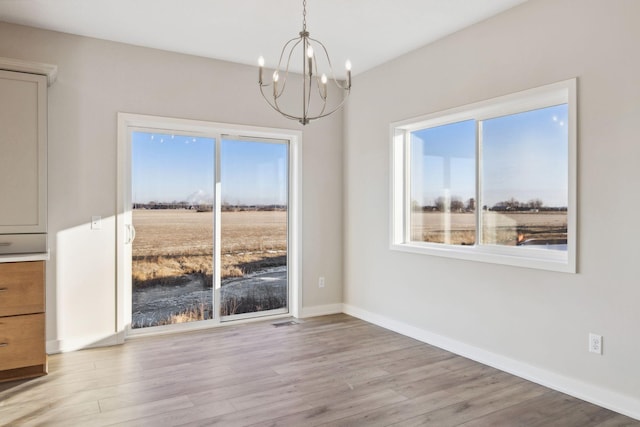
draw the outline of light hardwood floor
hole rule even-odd
[[[38,379],[0,384],[0,425],[87,426],[100,425],[153,426],[175,425],[268,426],[421,426],[640,426],[637,421],[345,315],[334,315],[307,319],[295,325],[275,327],[272,321],[230,326],[195,332],[135,339],[122,346],[87,350],[50,356],[50,375]]]

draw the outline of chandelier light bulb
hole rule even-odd
[[[351,61],[349,60],[347,60],[345,64],[345,67],[347,71],[351,71],[352,67]]]
[[[273,74],[273,98],[276,99],[278,98],[278,85],[279,75],[278,70],[275,70]]]
[[[322,98],[326,101],[327,95],[327,78],[326,74],[323,73],[321,77],[321,82],[322,84],[320,93]]]
[[[263,81],[263,72],[264,62],[264,58],[265,57],[261,56],[258,58],[259,70],[259,84],[262,85]]]
[[[313,48],[311,45],[309,45],[306,52],[308,58],[313,58],[314,53]]]

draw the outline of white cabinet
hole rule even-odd
[[[0,70],[0,254],[46,252],[47,196],[47,77],[43,75]]]

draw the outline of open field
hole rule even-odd
[[[140,286],[160,284],[166,279],[194,275],[204,275],[211,281],[213,245],[213,213],[178,209],[176,210],[133,210],[133,223],[136,229],[136,238],[133,243],[133,263],[132,270],[134,286]],[[221,264],[222,278],[238,277],[251,272],[271,267],[286,265],[287,231],[287,213],[283,211],[246,211],[242,212],[222,212],[221,229]]]
[[[567,212],[504,212],[484,211],[483,216],[483,235],[485,244],[493,244],[514,246],[518,240],[518,234],[522,233],[521,239],[566,239],[567,225]],[[446,236],[445,231],[446,227],[447,215],[440,212],[414,212],[411,216],[411,239],[417,241],[444,243]],[[448,223],[450,244],[471,245],[475,244],[475,213],[449,213]]]
[[[133,210],[133,223],[136,229],[136,238],[133,243],[132,266],[133,298],[132,328],[143,327],[208,319],[212,318],[213,236],[213,213],[182,209],[148,210]],[[222,316],[287,307],[286,274],[287,232],[287,213],[283,211],[242,211],[238,212],[223,212],[221,219],[221,275],[224,280],[220,296]],[[284,271],[284,279],[257,279],[254,273],[259,272],[257,277],[264,277],[266,269]]]

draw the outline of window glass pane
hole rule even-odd
[[[132,190],[132,221],[137,234],[132,244],[132,328],[141,328],[211,319],[213,315],[212,282],[213,260],[213,212],[215,140],[211,138],[146,132],[132,132],[131,152]]]
[[[567,124],[568,106],[564,104],[482,121],[482,173],[481,177],[482,229],[482,244],[518,246],[543,249],[567,250],[568,166],[568,135]]]
[[[440,243],[458,245],[475,245],[476,224],[475,216],[475,121],[469,120],[420,130],[411,133],[410,142],[410,159],[409,192],[411,209],[410,218],[410,241]]]
[[[288,166],[289,146],[287,141],[279,143],[223,139],[220,152],[221,168],[221,272],[220,317],[234,316],[288,308],[288,268],[287,264],[288,246],[287,218],[288,214]]]

